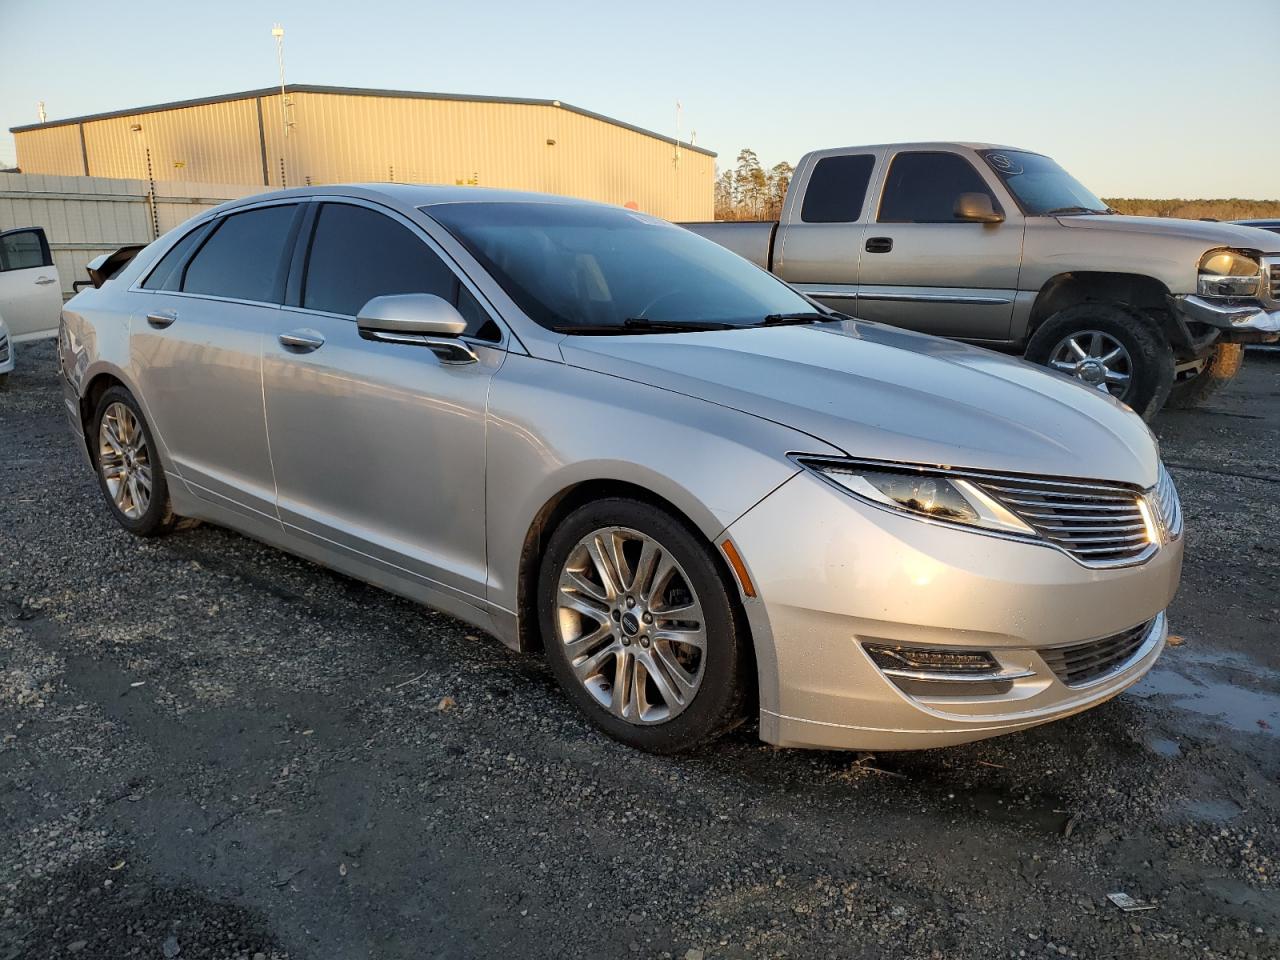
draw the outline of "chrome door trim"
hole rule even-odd
[[[835,299],[845,299],[854,300],[860,295],[857,284],[826,284],[792,283],[791,286],[803,294],[811,297]]]
[[[875,301],[947,303],[977,305],[995,305],[1012,304],[1013,297],[952,294],[916,294],[894,293],[872,288],[863,287],[858,289],[857,298]]]

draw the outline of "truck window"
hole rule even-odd
[[[999,211],[999,204],[981,177],[969,162],[958,154],[946,152],[906,152],[895,155],[887,175],[878,217],[879,222],[935,223],[946,222],[959,222],[953,209],[960,194],[970,192],[984,193],[991,197],[993,207]]]
[[[805,190],[800,220],[810,223],[833,223],[857,221],[861,214],[875,159],[873,155],[843,155],[823,158],[817,162]]]

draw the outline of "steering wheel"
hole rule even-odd
[[[686,295],[687,291],[682,288],[671,291],[668,291],[660,294],[643,307],[639,312],[633,315],[639,319],[645,319],[650,310],[667,300]]]

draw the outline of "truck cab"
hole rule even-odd
[[[1023,149],[988,144],[947,142],[860,146],[814,151],[803,157],[790,184],[779,223],[690,224],[686,226],[748,257],[823,304],[861,318],[1019,353],[1119,398],[1149,418],[1168,401],[1183,406],[1197,403],[1238,371],[1245,343],[1280,339],[1280,241],[1264,230],[1221,223],[1119,216],[1049,157]]]

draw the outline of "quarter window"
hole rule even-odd
[[[843,155],[823,158],[816,164],[805,189],[801,215],[802,221],[810,223],[856,222],[860,217],[875,159],[873,155]]]
[[[943,152],[911,152],[898,154],[893,160],[887,176],[878,218],[879,222],[910,222],[923,223],[962,222],[955,215],[956,202],[961,194],[971,192],[986,194],[991,197],[993,207],[999,210],[999,205],[985,182],[969,162],[958,154]]]
[[[207,233],[210,224],[206,224],[191,231],[179,240],[162,258],[143,283],[141,288],[149,290],[176,291],[181,289],[182,269],[190,253]]]
[[[282,302],[285,253],[289,245],[296,204],[263,207],[225,217],[187,266],[181,288],[183,292],[270,303]]]

